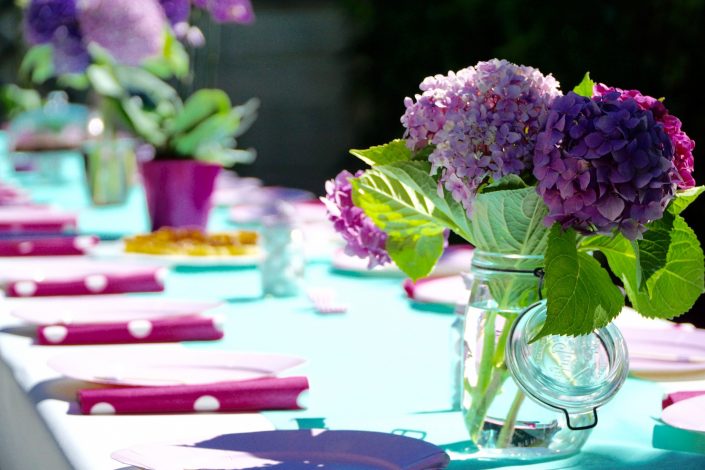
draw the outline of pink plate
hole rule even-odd
[[[444,469],[450,460],[442,449],[428,442],[400,435],[375,432],[336,430],[279,430],[222,435],[206,441],[194,443],[141,445],[115,452],[110,456],[121,463],[147,469],[178,468],[223,469],[264,468],[310,469],[321,468],[335,470],[403,470]]]
[[[410,280],[406,280],[404,284],[405,291],[410,298],[418,302],[449,305],[453,306],[460,305],[466,305],[469,297],[469,292],[461,275],[443,276],[442,277],[428,278],[421,279],[415,283]]]
[[[272,376],[280,372],[303,363],[303,359],[297,357],[273,354],[188,349],[179,347],[171,348],[145,348],[129,345],[129,347],[102,347],[89,350],[77,350],[52,357],[48,362],[49,366],[67,377],[92,382],[116,385],[137,386],[192,385],[227,381],[246,380]]]
[[[147,266],[143,264],[122,262],[98,261],[79,256],[68,256],[60,258],[47,258],[43,257],[29,258],[13,258],[0,261],[0,282],[7,282],[31,280],[38,282],[80,279],[94,274],[111,275],[125,275],[149,273],[154,271],[154,266]]]
[[[701,432],[705,433],[705,395],[695,397],[683,400],[669,406],[663,410],[661,420],[674,427],[687,430]]]
[[[150,320],[154,319],[199,314],[220,306],[220,302],[171,299],[158,296],[153,297],[97,295],[84,297],[61,297],[18,299],[7,299],[4,304],[11,314],[30,323],[39,325],[116,323],[127,322],[135,320]]]
[[[665,376],[674,376],[705,372],[705,330],[684,326],[674,325],[668,328],[622,328],[621,331],[626,340],[630,356],[630,372],[640,376],[648,376],[652,375]]]

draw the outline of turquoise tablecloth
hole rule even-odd
[[[280,429],[320,427],[402,432],[441,445],[464,440],[463,422],[459,412],[451,411],[453,383],[453,313],[418,310],[405,298],[400,278],[383,278],[334,272],[329,263],[322,261],[307,264],[305,279],[307,287],[331,287],[350,308],[346,314],[316,314],[304,295],[284,299],[261,298],[259,270],[255,267],[226,270],[175,269],[167,278],[166,295],[226,300],[221,310],[227,319],[224,341],[208,343],[190,343],[189,347],[278,352],[302,356],[309,361],[299,371],[309,377],[311,386],[308,409],[301,411],[265,413],[267,417]],[[705,468],[705,436],[678,430],[659,423],[662,388],[658,383],[629,379],[617,398],[599,411],[600,422],[581,454],[571,458],[522,467],[529,469],[578,468]],[[143,193],[136,187],[123,207],[90,208],[85,192],[80,158],[76,155],[69,159],[68,177],[62,184],[32,184],[28,187],[36,200],[80,211],[80,231],[111,236],[146,231],[147,221]],[[452,462],[451,468],[490,468],[504,462]],[[228,227],[225,209],[215,209],[210,226],[215,229]],[[13,178],[5,163],[3,168],[4,178]]]

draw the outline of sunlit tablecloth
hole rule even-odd
[[[451,410],[453,389],[453,313],[414,309],[404,295],[399,278],[335,272],[327,262],[308,263],[305,276],[306,287],[332,288],[350,308],[346,314],[317,315],[304,295],[283,299],[261,298],[259,271],[255,268],[204,270],[181,268],[169,274],[164,295],[208,299],[223,299],[228,303],[220,309],[227,319],[224,341],[188,344],[183,347],[275,352],[304,356],[309,362],[293,372],[308,375],[311,385],[308,409],[299,411],[267,412],[260,415],[219,414],[139,416],[80,416],[72,399],[76,383],[62,379],[45,365],[47,357],[65,351],[65,347],[37,347],[17,328],[18,322],[0,310],[0,469],[53,468],[101,469],[122,467],[108,457],[110,452],[128,445],[174,439],[200,433],[213,436],[223,433],[270,428],[287,429],[318,427],[402,432],[441,445],[464,440],[465,434],[460,412]],[[586,468],[705,468],[705,436],[671,428],[658,422],[663,390],[680,386],[630,379],[614,401],[599,410],[600,422],[581,454],[571,458],[529,466],[525,469]],[[89,208],[78,165],[73,183],[31,186],[33,196],[40,201],[80,210],[80,230],[114,236],[146,230],[147,222],[142,192],[135,187],[126,206],[114,208]],[[469,461],[452,463],[451,468],[491,468],[498,463]],[[210,228],[227,228],[226,210],[215,210]]]

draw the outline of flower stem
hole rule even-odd
[[[510,445],[512,436],[514,432],[518,413],[525,396],[521,390],[517,390],[508,413],[498,436],[496,446],[499,448],[504,448]]]

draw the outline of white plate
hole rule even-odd
[[[663,410],[661,418],[664,422],[674,427],[691,431],[705,433],[705,396],[702,395],[676,402]]]
[[[101,295],[96,296],[36,298],[18,299],[7,299],[2,306],[13,315],[23,320],[36,325],[115,323],[180,316],[188,316],[203,313],[219,306],[222,302],[178,300],[159,296],[151,297]]]
[[[270,376],[303,363],[303,359],[298,357],[274,354],[176,348],[144,348],[132,346],[105,347],[77,350],[52,357],[48,362],[49,366],[65,376],[84,381],[114,385],[137,386],[193,385],[225,381],[247,380]]]
[[[240,267],[255,266],[259,264],[263,257],[262,253],[226,256],[199,256],[177,255],[166,255],[126,252],[122,241],[115,242],[103,242],[92,248],[87,251],[88,255],[98,258],[119,258],[170,266],[203,267]]]
[[[121,463],[147,469],[197,468],[202,469],[233,469],[276,468],[299,470],[322,468],[328,470],[401,470],[444,469],[450,459],[439,447],[424,441],[399,435],[364,431],[329,430],[278,430],[222,435],[206,441],[175,444],[154,444],[140,445],[114,452],[111,457]]]

